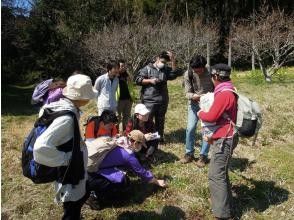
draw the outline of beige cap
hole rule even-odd
[[[68,78],[66,85],[66,86],[63,90],[63,95],[68,98],[72,100],[88,100],[92,99],[96,97],[97,91],[93,88],[91,79],[89,78],[91,77],[81,74],[77,74]]]
[[[132,130],[128,135],[128,137],[135,141],[141,143],[144,147],[148,147],[146,145],[146,140],[144,134],[139,130]]]

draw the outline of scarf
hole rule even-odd
[[[227,89],[231,90],[235,90],[235,88],[233,84],[232,85],[232,81],[226,81],[228,82],[223,82],[216,86],[214,92],[214,96],[216,96],[216,95],[224,90],[229,90]]]

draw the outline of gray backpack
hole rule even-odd
[[[257,102],[254,101],[245,96],[240,94],[233,90],[228,89],[227,91],[231,91],[237,96],[238,100],[238,104],[237,119],[235,124],[235,130],[240,136],[241,137],[250,137],[254,136],[253,145],[255,145],[255,143],[257,136],[258,132],[262,125],[262,116],[260,108]]]

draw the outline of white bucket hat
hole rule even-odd
[[[149,113],[150,113],[150,112],[144,104],[137,104],[135,107],[134,112],[141,115],[145,115]]]
[[[63,95],[68,98],[72,100],[88,100],[92,99],[96,97],[97,91],[93,88],[91,79],[89,78],[91,77],[81,74],[77,74],[68,78],[66,85],[66,86],[63,90]]]

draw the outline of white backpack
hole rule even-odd
[[[238,132],[239,136],[244,137],[250,137],[255,136],[253,141],[253,145],[255,145],[255,143],[258,132],[262,125],[262,114],[259,106],[258,103],[252,100],[245,96],[240,94],[233,90],[229,89],[225,91],[232,91],[237,96],[238,100],[238,104],[237,119],[235,124],[235,131]]]

